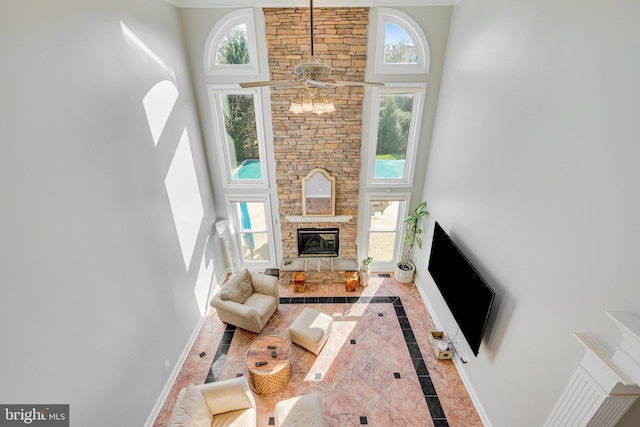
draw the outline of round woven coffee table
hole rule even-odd
[[[290,361],[290,348],[288,343],[283,339],[277,336],[270,335],[259,338],[251,344],[247,352],[246,358],[246,362],[249,373],[249,382],[252,389],[259,394],[268,394],[278,392],[284,389],[290,380],[292,372]],[[261,362],[267,362],[265,365]]]

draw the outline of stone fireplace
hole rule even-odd
[[[288,109],[299,88],[298,86],[271,87],[271,99],[277,188],[282,239],[283,259],[289,262],[305,261],[298,254],[298,228],[337,229],[339,234],[338,257],[355,260],[362,129],[362,113],[363,87],[328,88],[329,95],[333,98],[337,112],[323,115],[292,114]],[[332,66],[331,77],[337,80],[364,81],[369,8],[355,7],[351,8],[314,8],[315,58]],[[294,66],[310,58],[309,38],[310,28],[308,8],[264,8],[265,15],[269,64],[272,79],[294,79]],[[351,216],[347,221],[337,222],[328,217],[305,218],[303,223],[291,221],[286,217],[302,216],[302,178],[317,166],[323,168],[335,178],[335,216]]]
[[[327,257],[339,257],[339,228],[299,228],[297,231],[298,257],[302,258]]]

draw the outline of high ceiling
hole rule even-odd
[[[179,7],[213,7],[228,8],[251,7],[279,7],[277,8],[290,7],[297,8],[309,6],[309,0],[163,0]],[[314,7],[387,7],[410,6],[421,6],[454,5],[462,0],[314,0]]]

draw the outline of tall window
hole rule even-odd
[[[239,225],[236,237],[236,247],[240,249],[240,258],[245,266],[250,265],[269,264],[273,257],[273,236],[269,227],[271,220],[268,207],[268,199],[264,196],[234,197],[231,196],[228,198],[233,215],[234,223]]]
[[[246,8],[236,10],[223,16],[210,31],[204,50],[204,66],[211,111],[213,137],[208,148],[214,190],[224,193],[226,204],[217,208],[218,215],[231,221],[236,232],[231,239],[233,258],[240,261],[240,267],[256,270],[277,265],[281,250],[274,243],[280,236],[280,231],[272,218],[276,218],[277,194],[273,184],[273,154],[270,127],[265,127],[265,114],[269,115],[268,95],[268,89],[253,88],[244,90],[237,85],[243,81],[266,80],[268,76],[264,17],[260,9]]]
[[[216,128],[219,138],[224,143],[218,147],[225,162],[224,175],[227,186],[248,185],[262,187],[266,186],[266,166],[264,160],[264,139],[261,118],[260,98],[258,90],[250,89],[239,89],[227,90],[210,88],[210,96],[214,118],[218,125]]]
[[[390,87],[382,89],[374,89],[374,105],[371,112],[378,119],[373,121],[371,134],[376,136],[375,151],[371,150],[369,165],[370,174],[369,183],[387,185],[410,186],[412,182],[419,131],[419,126],[422,115],[423,94],[425,86],[415,87]]]
[[[403,240],[400,234],[403,228],[403,220],[406,215],[409,196],[408,194],[403,193],[395,195],[369,195],[367,198],[367,211],[369,214],[365,221],[367,226],[368,234],[366,253],[373,258],[378,267],[391,267],[399,258]]]
[[[261,179],[261,172],[259,166],[259,147],[257,134],[255,108],[253,94],[226,94],[221,97],[224,124],[233,180]]]
[[[427,86],[424,82],[429,71],[430,55],[428,41],[420,25],[405,13],[391,8],[373,8],[376,47],[374,58],[374,73],[377,79],[386,83],[385,88],[372,88],[365,93],[371,125],[362,132],[364,137],[369,143],[362,148],[367,157],[363,174],[366,178],[362,207],[364,220],[363,231],[358,241],[363,250],[360,256],[372,256],[374,268],[378,270],[393,269],[400,258],[404,242],[404,219],[407,215],[412,191],[417,192],[414,188],[414,178],[419,142]],[[413,80],[417,83],[393,83],[389,81],[409,82]],[[414,76],[399,78],[410,74]]]
[[[380,99],[376,152],[374,171],[374,179],[400,179],[404,177],[408,141],[414,97],[412,93],[382,93]]]

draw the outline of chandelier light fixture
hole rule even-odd
[[[335,112],[336,110],[332,100],[327,93],[322,82],[328,79],[331,69],[329,65],[317,61],[314,56],[314,31],[313,8],[313,0],[310,0],[310,57],[306,63],[298,64],[294,69],[298,81],[308,81],[306,87],[299,90],[290,107],[289,111],[295,114],[307,113],[322,114]],[[309,86],[311,84],[315,86]]]
[[[289,108],[289,112],[296,114],[309,113],[319,114],[331,113],[336,111],[335,107],[331,98],[326,92],[325,88],[313,87],[308,87],[299,89]]]
[[[331,66],[316,60],[314,48],[314,33],[313,0],[310,0],[310,56],[307,61],[294,66],[295,79],[274,80],[251,82],[241,82],[239,87],[246,88],[269,86],[278,86],[304,84],[304,88],[299,89],[288,111],[295,114],[311,113],[318,114],[324,114],[331,113],[336,111],[332,98],[327,94],[327,87],[339,87],[350,86],[363,87],[367,86],[384,87],[383,83],[351,81],[338,81],[330,78]]]

